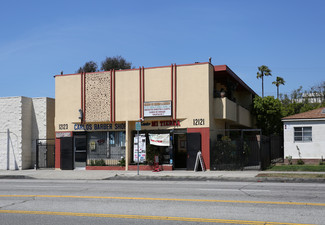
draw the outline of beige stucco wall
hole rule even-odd
[[[139,98],[139,70],[129,70],[125,71],[116,71],[115,80],[116,78],[116,106],[115,104],[116,110],[116,121],[132,121],[139,120],[139,109],[140,111],[139,103],[140,105]]]
[[[182,126],[192,128],[209,127],[210,120],[209,116],[210,102],[209,89],[210,83],[209,68],[210,64],[202,64],[198,65],[182,66],[177,67],[177,118],[184,119],[186,120],[182,121]],[[204,119],[204,125],[193,125],[193,119]]]
[[[80,122],[79,116],[79,109],[81,109],[81,77],[80,73],[75,75],[71,75],[55,76],[55,102],[56,100],[55,109],[55,131],[73,131],[73,122]],[[65,129],[59,130],[59,124],[66,124],[69,126]]]
[[[145,70],[145,102],[150,101],[158,101],[171,100],[171,67],[165,67],[161,68],[150,68]]]
[[[229,121],[235,124],[238,123],[246,126],[250,126],[250,116],[248,111],[226,98],[213,98],[214,84],[214,67],[208,63],[203,64],[181,65],[176,67],[176,105],[176,117],[180,124],[177,128],[197,128],[208,127],[220,129],[224,128],[225,121]],[[80,122],[79,115],[79,110],[81,107],[81,74],[74,74],[72,75],[59,75],[55,77],[56,85],[56,111],[55,125],[56,131],[74,131],[74,124]],[[131,70],[119,70],[115,72],[115,121],[119,123],[123,123],[127,121],[138,121],[140,114],[140,86],[139,69],[133,69]],[[97,123],[110,123],[110,72],[102,72],[100,73],[92,73],[86,75],[86,122]],[[167,67],[151,68],[144,69],[144,102],[157,101],[171,101],[171,74],[172,66]],[[235,93],[238,103],[246,105],[251,101],[251,95],[248,93]],[[148,125],[142,129],[174,129],[174,125],[166,125],[161,126],[157,126]],[[144,120],[148,122],[155,121],[170,121],[171,117],[148,117]],[[68,124],[67,128],[63,130],[58,127],[59,124]],[[205,122],[197,124],[193,121],[198,119]],[[222,125],[216,123],[217,120],[223,120]]]
[[[251,116],[250,112],[246,109],[238,105],[238,123],[241,125],[248,126],[246,127],[251,127],[252,125]]]

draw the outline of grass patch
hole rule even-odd
[[[267,170],[270,171],[299,171],[316,172],[325,172],[325,165],[277,165]]]
[[[325,179],[325,174],[302,174],[284,173],[261,173],[263,174],[259,174],[255,177],[272,177],[289,178],[293,178],[314,179]]]

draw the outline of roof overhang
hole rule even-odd
[[[218,66],[214,66],[214,70],[215,74],[219,72],[218,77],[221,73],[221,77],[224,76],[229,76],[240,84],[241,86],[242,87],[254,95],[257,95],[255,91],[253,90],[240,78],[226,65],[216,65]]]

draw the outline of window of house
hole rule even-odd
[[[312,127],[294,127],[294,141],[297,142],[311,142],[312,140]]]

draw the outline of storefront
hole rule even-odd
[[[245,123],[249,126],[250,122],[240,117],[241,121],[231,121],[231,112],[219,118],[218,113],[226,111],[223,101],[219,102],[214,95],[215,89],[223,84],[217,83],[218,71],[224,72],[228,73],[236,79],[227,69],[220,69],[208,63],[198,63],[186,65],[174,65],[162,67],[147,68],[89,73],[59,75],[55,76],[56,88],[55,128],[56,132],[56,169],[77,169],[81,168],[92,169],[118,169],[133,170],[138,161],[138,153],[142,168],[150,169],[155,155],[159,155],[159,163],[163,169],[193,169],[197,153],[201,150],[206,169],[210,168],[210,146],[218,134],[216,130],[224,127],[228,124]],[[254,93],[246,87],[240,86],[244,91],[239,94],[239,98],[245,98],[244,102],[250,102]],[[140,131],[135,125],[141,121]],[[219,108],[224,108],[221,112]]]

